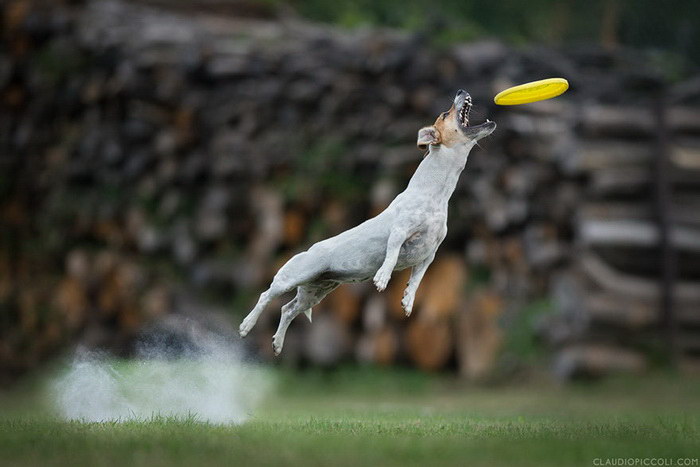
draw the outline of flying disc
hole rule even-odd
[[[568,89],[569,85],[567,80],[563,78],[549,78],[518,85],[507,89],[497,94],[494,98],[494,102],[499,105],[519,105],[549,99],[561,95]]]

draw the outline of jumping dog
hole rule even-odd
[[[480,139],[491,134],[497,125],[489,120],[477,126],[469,126],[469,115],[472,105],[471,95],[461,89],[456,95],[450,109],[439,116],[433,125],[418,130],[417,148],[428,151],[404,191],[380,214],[341,234],[319,242],[293,257],[277,272],[268,290],[262,293],[255,307],[245,318],[239,328],[240,336],[245,337],[256,323],[264,309],[272,299],[296,288],[296,296],[281,308],[281,317],[278,328],[273,337],[273,349],[277,356],[282,350],[286,331],[293,319],[303,311],[310,321],[312,308],[342,283],[364,281],[372,278],[378,292],[385,289],[393,271],[413,268],[402,301],[402,306],[407,316],[411,313],[416,292],[425,273],[447,233],[448,202],[454,190],[472,148]]]

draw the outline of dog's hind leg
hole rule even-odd
[[[255,325],[260,316],[269,302],[278,296],[285,293],[290,289],[277,285],[273,282],[269,289],[261,294],[257,303],[251,312],[244,319],[239,328],[239,333],[241,337],[245,337]]]
[[[434,251],[431,255],[422,262],[412,268],[410,278],[407,284],[407,288],[405,289],[401,303],[407,317],[410,316],[413,306],[416,292],[425,273],[435,257]]]
[[[286,332],[289,326],[293,320],[302,310],[299,305],[304,306],[303,303],[307,300],[306,296],[307,294],[304,287],[299,287],[297,290],[297,294],[294,299],[282,307],[280,321],[276,332],[273,337],[273,347],[276,356],[281,352]]]
[[[283,307],[279,325],[277,330],[273,337],[273,348],[275,355],[279,355],[283,347],[285,335],[288,328],[295,317],[304,312],[311,321],[311,311],[312,307],[319,303],[326,295],[336,288],[339,284],[335,282],[325,282],[325,283],[310,285],[305,285],[298,287],[297,295],[294,300]]]
[[[285,293],[290,291],[299,285],[311,280],[320,273],[325,265],[314,256],[308,252],[303,252],[290,259],[277,273],[274,278],[270,288],[261,294],[257,303],[253,309],[244,319],[239,328],[240,337],[245,337],[255,325],[259,317],[271,300]]]

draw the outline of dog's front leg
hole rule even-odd
[[[401,302],[403,308],[405,312],[406,316],[410,316],[414,302],[416,293],[422,279],[429,266],[432,262],[435,256],[434,251],[430,256],[423,261],[412,268],[411,274]]]
[[[397,262],[401,247],[407,237],[407,232],[402,229],[392,229],[387,242],[387,247],[385,257],[383,263],[375,275],[373,281],[378,291],[383,291],[386,287]]]

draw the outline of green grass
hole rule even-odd
[[[198,422],[195,417],[180,419],[155,418],[140,422],[112,423],[62,422],[45,415],[41,408],[18,405],[0,417],[0,458],[3,465],[336,465],[592,465],[595,458],[700,458],[700,381],[660,375],[642,380],[616,380],[597,385],[562,387],[540,382],[493,387],[473,387],[451,379],[431,377],[414,372],[347,369],[331,373],[314,372],[277,374],[277,391],[247,423],[239,426],[214,426]]]

